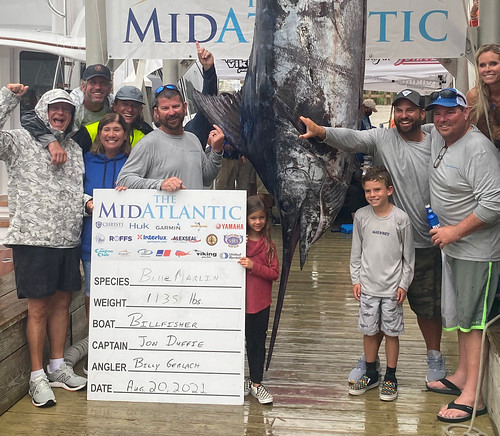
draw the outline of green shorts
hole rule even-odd
[[[484,329],[494,300],[499,278],[500,268],[500,261],[493,262],[460,260],[446,256],[446,260],[450,268],[452,286],[446,286],[443,291],[443,328],[448,331],[459,330],[463,332],[469,332],[473,329]]]
[[[420,318],[429,319],[436,319],[441,317],[441,280],[442,266],[441,251],[438,246],[427,248],[415,248],[415,269],[413,281],[409,287],[407,295],[411,310]]]

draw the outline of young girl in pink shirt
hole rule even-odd
[[[245,332],[248,364],[251,377],[245,379],[244,391],[246,396],[250,393],[262,404],[268,404],[273,402],[273,398],[262,383],[266,350],[265,344],[270,312],[272,288],[272,282],[279,277],[279,267],[276,246],[271,237],[271,222],[267,215],[267,208],[258,195],[247,199],[247,238],[246,257],[242,257],[238,262],[246,269],[246,319]]]

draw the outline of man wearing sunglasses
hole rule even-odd
[[[444,380],[427,383],[430,390],[441,392],[452,387],[458,399],[442,407],[438,415],[439,420],[447,422],[461,422],[471,418],[479,376],[481,338],[488,315],[494,301],[500,270],[500,172],[498,152],[492,143],[474,126],[470,124],[470,112],[465,96],[454,88],[448,88],[431,95],[431,104],[425,109],[433,111],[434,128],[430,128],[432,148],[430,175],[431,205],[440,219],[441,227],[431,230],[432,242],[443,250],[450,271],[453,287],[443,287],[443,326],[446,331],[458,331],[459,361],[456,372]],[[479,393],[477,415],[487,413],[483,399]]]
[[[441,256],[439,248],[433,246],[427,222],[425,205],[430,203],[429,182],[428,177],[431,152],[430,135],[422,131],[421,127],[425,117],[423,100],[419,93],[410,89],[404,89],[394,99],[393,104],[396,129],[374,129],[359,131],[346,128],[321,127],[309,119],[301,117],[307,129],[306,134],[299,136],[306,139],[316,137],[327,144],[347,152],[367,154],[373,156],[373,165],[386,167],[393,178],[395,190],[393,196],[395,205],[405,211],[410,218],[413,228],[415,251],[415,276],[407,293],[410,306],[417,316],[417,321],[426,344],[428,369],[425,381],[438,380],[446,376],[445,362],[440,350],[442,329],[441,318]],[[366,363],[363,355],[349,375],[348,382],[355,383],[366,371]],[[384,335],[379,335],[380,342]]]
[[[181,93],[175,85],[168,84],[157,89],[153,105],[153,113],[158,129],[149,134],[137,143],[119,174],[117,185],[137,189],[159,189],[169,191],[176,191],[180,189],[202,189],[210,184],[216,177],[221,165],[224,136],[221,129],[217,126],[210,132],[208,143],[212,149],[206,154],[201,143],[195,135],[184,130],[183,121],[187,112],[187,105]]]

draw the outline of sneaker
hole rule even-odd
[[[60,368],[52,373],[48,373],[47,376],[51,387],[61,387],[69,391],[76,391],[81,389],[85,387],[87,382],[86,378],[79,376],[74,373],[73,368],[65,363],[63,363]]]
[[[351,395],[361,395],[370,390],[379,386],[379,377],[373,379],[369,378],[365,373],[356,383],[350,385],[347,392]]]
[[[88,375],[88,359],[86,359],[83,366],[83,371],[85,375]]]
[[[358,362],[355,368],[353,368],[349,374],[348,378],[348,382],[349,384],[353,384],[357,382],[366,372],[366,362],[365,355],[363,354],[358,361]],[[380,372],[380,360],[377,356],[376,365],[377,372]]]
[[[427,359],[428,369],[426,378],[426,382],[436,381],[446,377],[447,372],[445,366],[445,359],[439,351],[433,350],[429,350]]]
[[[380,393],[380,400],[385,401],[392,401],[396,399],[398,395],[397,386],[397,382],[390,380],[388,380],[384,379],[382,387]]]
[[[30,380],[29,385],[29,392],[28,392],[32,399],[32,404],[37,407],[50,407],[56,405],[56,400],[53,392],[49,384],[49,380],[47,379],[46,375],[41,375],[34,380]]]
[[[260,384],[260,385],[256,387],[252,384],[251,387],[251,394],[258,400],[260,404],[268,404],[273,402],[273,397],[268,391],[264,385]]]
[[[244,381],[244,396],[246,396],[250,394],[251,390],[252,383],[250,378],[248,377],[246,377]]]

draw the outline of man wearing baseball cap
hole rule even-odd
[[[442,249],[451,274],[452,288],[443,287],[443,326],[446,331],[458,331],[459,360],[456,372],[445,379],[427,383],[428,389],[441,393],[452,390],[459,397],[441,408],[437,419],[447,422],[461,422],[471,419],[479,380],[481,337],[494,300],[500,271],[500,170],[498,153],[493,144],[474,126],[470,124],[470,111],[464,94],[452,87],[431,94],[431,104],[425,109],[433,111],[434,127],[430,129],[432,148],[431,152],[430,185],[431,204],[440,221],[441,227],[430,231],[434,245]],[[480,389],[476,412],[477,416],[487,413]]]
[[[309,119],[301,117],[308,131],[301,138],[317,137],[329,145],[344,151],[355,153],[363,153],[373,156],[374,165],[386,167],[393,179],[395,190],[393,196],[395,205],[407,213],[412,223],[415,249],[415,274],[413,282],[407,291],[410,306],[417,316],[417,321],[426,344],[428,369],[425,381],[442,379],[446,375],[445,362],[440,350],[442,330],[441,315],[441,257],[440,250],[432,244],[426,217],[425,205],[430,203],[429,181],[428,176],[431,157],[431,144],[430,135],[423,132],[421,127],[425,117],[423,100],[419,93],[410,89],[405,89],[397,94],[393,102],[396,129],[374,129],[359,131],[343,128],[320,127]],[[349,383],[356,383],[368,369],[375,370],[377,361],[367,362],[362,355],[357,367],[352,370],[348,378]],[[383,335],[378,335],[381,341]]]
[[[123,117],[125,121],[129,126],[130,132],[130,142],[132,147],[147,134],[153,130],[152,127],[145,122],[142,116],[142,109],[144,104],[142,92],[136,86],[124,86],[117,91],[112,107],[113,112],[117,113]],[[75,139],[81,146],[84,154],[89,151],[93,141],[97,135],[99,121],[87,125],[82,127],[75,137]]]
[[[80,238],[86,197],[83,191],[84,165],[80,147],[71,139],[75,129],[73,121],[75,106],[68,93],[60,88],[43,93],[34,111],[58,140],[68,156],[66,164],[55,171],[50,164],[50,154],[25,128],[0,132],[0,159],[6,163],[8,178],[8,194],[10,213],[10,224],[4,243],[12,248],[18,298],[26,298],[28,303],[26,334],[31,362],[29,394],[35,407],[54,406],[56,402],[52,387],[61,387],[72,392],[85,387],[87,380],[75,374],[63,359],[72,293],[81,289],[80,260]],[[8,85],[0,90],[1,124],[17,105],[28,87],[18,83]],[[43,366],[43,348],[47,336],[50,347],[50,360],[46,372]]]
[[[99,64],[87,66],[82,76],[82,83],[80,88],[83,93],[83,100],[82,104],[78,106],[75,116],[75,122],[80,125],[84,126],[93,122],[98,121],[107,113],[111,111],[112,98],[108,98],[112,89],[111,71],[105,65]]]
[[[359,130],[368,130],[372,128],[373,128],[370,118],[369,118],[373,112],[378,112],[375,101],[373,99],[369,98],[364,100],[361,106],[361,112],[362,116],[361,123],[361,129]]]

